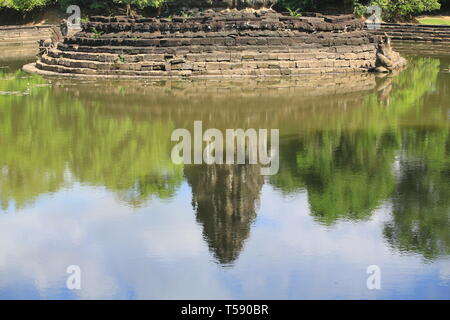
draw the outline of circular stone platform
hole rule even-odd
[[[82,31],[44,50],[37,63],[24,66],[24,71],[50,75],[56,75],[139,78],[146,77],[162,78],[211,77],[245,77],[292,76],[311,74],[353,72],[378,70],[391,71],[400,68],[405,62],[382,41],[381,37],[372,35],[366,31],[364,22],[351,15],[327,16],[313,13],[309,16],[293,17],[277,13],[271,10],[259,11],[245,11],[227,10],[219,12],[209,10],[190,16],[177,16],[172,18],[116,17],[92,17],[90,22],[82,23]]]

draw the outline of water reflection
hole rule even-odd
[[[339,229],[342,223],[350,222],[354,231],[371,220],[380,208],[389,208],[387,217],[379,231],[393,251],[405,254],[419,254],[429,262],[446,259],[450,252],[450,137],[448,116],[450,95],[449,75],[441,72],[443,65],[450,65],[450,58],[419,58],[412,59],[409,68],[398,75],[381,78],[371,75],[331,76],[292,80],[285,79],[208,82],[84,82],[42,78],[4,69],[0,79],[0,92],[29,92],[28,96],[12,94],[0,96],[0,204],[3,212],[19,212],[39,206],[44,196],[67,190],[77,194],[80,187],[103,188],[114,195],[119,206],[123,204],[138,212],[147,209],[158,212],[160,199],[180,210],[180,197],[189,195],[196,220],[201,229],[206,244],[219,265],[234,266],[245,252],[246,243],[252,237],[265,198],[295,201],[305,195],[308,203],[299,207],[316,221],[309,230],[312,239],[324,230]],[[203,120],[203,128],[257,128],[280,129],[280,172],[264,181],[257,166],[244,165],[176,166],[170,160],[171,143],[170,136],[174,128],[191,128],[195,120]],[[139,240],[136,235],[132,245],[139,248]],[[180,229],[170,233],[175,239]],[[59,211],[69,210],[60,204]],[[264,193],[264,184],[270,189]],[[294,204],[288,210],[297,210]],[[151,231],[157,235],[156,226]]]
[[[392,170],[392,165],[399,142],[391,132],[371,133],[364,130],[346,131],[327,130],[318,132],[306,133],[300,138],[290,142],[282,149],[289,152],[280,159],[290,163],[285,167],[294,169],[274,178],[274,183],[285,192],[290,193],[302,188],[306,188],[312,213],[319,222],[330,226],[342,218],[356,221],[370,218],[372,212],[391,194],[395,186],[395,181]],[[284,162],[280,161],[283,167]]]
[[[417,130],[408,129],[403,132],[402,141],[405,146],[403,155],[400,160],[399,179],[393,199],[392,221],[386,224],[383,233],[390,244],[401,251],[422,253],[426,259],[432,259],[450,254],[450,174],[450,139],[448,130],[438,130],[431,127]]]
[[[260,167],[256,165],[188,165],[184,170],[187,180],[192,189],[192,202],[196,212],[197,221],[203,225],[203,235],[214,255],[221,264],[229,264],[235,261],[243,247],[245,241],[249,235],[252,222],[255,220],[261,189],[264,181],[260,173]]]

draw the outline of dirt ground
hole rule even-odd
[[[31,13],[27,15],[21,15],[16,12],[12,10],[4,10],[0,12],[0,25],[38,25],[59,24],[63,18],[67,16],[61,9],[57,8],[47,8],[46,10],[38,11]]]
[[[435,15],[432,15],[428,16],[420,16],[416,18],[419,19],[423,19],[425,18],[430,19],[442,19],[448,21],[450,21],[450,16]]]

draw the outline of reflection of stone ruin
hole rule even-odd
[[[209,9],[190,12],[164,18],[132,17],[92,17],[90,21],[82,24],[82,31],[68,37],[44,51],[36,63],[25,66],[24,70],[49,75],[71,75],[121,77],[170,77],[174,78],[193,77],[209,78],[214,77],[239,77],[296,76],[306,74],[315,74],[372,71],[376,71],[377,52],[380,47],[381,38],[366,31],[364,22],[350,14],[342,15],[325,15],[318,13],[302,13],[302,16],[292,16],[267,9],[261,10],[228,10],[216,11]],[[213,1],[210,3],[238,7],[242,1]],[[268,1],[247,1],[248,5],[258,7]],[[400,63],[394,64],[395,68],[400,67]]]
[[[217,260],[223,264],[229,264],[236,260],[250,232],[251,225],[255,218],[261,190],[263,183],[263,178],[260,174],[260,167],[256,165],[190,165],[185,167],[185,176],[192,189],[193,197],[192,202],[196,212],[198,222],[202,224],[204,237]]]

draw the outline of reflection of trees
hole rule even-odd
[[[280,172],[268,181],[285,195],[306,191],[313,215],[320,223],[331,225],[342,219],[360,220],[368,218],[376,207],[390,198],[394,207],[392,220],[385,228],[385,237],[396,248],[420,253],[430,258],[448,253],[448,182],[448,133],[447,106],[450,93],[448,80],[439,78],[439,60],[419,58],[410,63],[410,68],[395,77],[378,79],[371,75],[354,75],[321,77],[295,80],[245,81],[192,82],[76,83],[65,83],[51,87],[37,87],[48,83],[39,77],[8,74],[16,80],[0,82],[0,91],[26,91],[31,88],[31,96],[0,96],[0,204],[4,207],[13,199],[20,208],[40,194],[57,191],[72,180],[66,178],[69,171],[80,182],[106,187],[128,204],[135,206],[154,196],[163,198],[172,197],[182,179],[182,168],[170,162],[170,134],[174,128],[191,127],[194,120],[204,120],[204,128],[281,128]],[[205,237],[220,263],[229,263],[235,260],[249,232],[254,217],[262,183],[258,169],[246,166],[188,166],[184,173],[192,189],[197,218],[203,226]],[[399,169],[395,171],[396,156],[401,158]],[[416,128],[425,126],[429,129],[420,131]],[[414,128],[405,131],[404,126]]]
[[[193,197],[193,205],[196,211],[197,219],[203,226],[203,233],[206,241],[220,263],[225,264],[232,263],[238,256],[243,247],[245,241],[249,235],[251,225],[256,217],[256,211],[259,201],[260,193],[263,183],[263,179],[260,173],[260,167],[255,165],[190,165],[185,167],[185,176],[192,189]]]
[[[326,224],[333,224],[340,218],[360,220],[369,217],[371,213],[394,189],[395,181],[391,170],[391,166],[398,143],[392,134],[373,135],[362,130],[356,131],[321,131],[303,135],[296,141],[291,141],[289,147],[283,148],[288,154],[295,153],[295,157],[282,155],[280,161],[287,161],[286,165],[293,173],[292,177],[281,171],[279,176],[273,177],[272,182],[286,194],[305,187],[308,192],[308,197],[312,212],[319,222]],[[284,165],[280,168],[285,169]]]
[[[422,254],[427,260],[450,254],[450,132],[448,118],[448,102],[450,98],[450,83],[446,74],[442,73],[438,74],[436,82],[432,81],[435,76],[433,70],[448,66],[450,58],[441,59],[443,65],[438,65],[438,60],[434,60],[433,68],[427,71],[434,77],[423,77],[422,83],[429,86],[430,94],[425,95],[422,107],[427,107],[426,111],[415,109],[420,112],[421,123],[400,131],[402,145],[397,187],[393,196],[393,204],[392,221],[386,224],[384,234],[388,242],[394,247],[402,251]],[[419,79],[412,79],[409,81],[416,81]]]
[[[314,118],[304,124],[304,130],[297,136],[292,136],[282,142],[280,160],[280,173],[271,179],[271,183],[287,195],[306,187],[313,215],[322,223],[331,224],[342,218],[347,219],[362,219],[370,216],[371,212],[395,190],[395,181],[392,171],[392,164],[401,145],[401,136],[398,126],[399,120],[423,105],[424,96],[434,85],[440,66],[435,59],[418,59],[413,67],[405,71],[398,76],[382,83],[381,90],[368,96],[359,108],[353,108],[349,112],[335,115],[328,122],[327,126],[322,125],[320,130],[314,122]],[[387,86],[392,87],[390,91]]]
[[[373,136],[364,131],[348,132],[340,134],[336,132],[324,132],[313,138],[305,147],[305,154],[297,156],[297,161],[308,167],[305,177],[312,214],[321,222],[327,224],[334,223],[337,219],[342,218],[357,220],[369,217],[371,213],[392,191],[395,183],[391,172],[391,164],[394,156],[394,152],[397,145],[395,137],[388,134]],[[316,149],[317,144],[322,146]]]
[[[170,135],[173,129],[173,123],[141,119],[140,121],[131,119],[125,114],[119,115],[109,115],[96,106],[88,109],[77,99],[67,99],[66,95],[58,96],[51,87],[39,87],[45,81],[38,77],[26,77],[18,72],[14,81],[5,81],[1,90],[18,91],[32,90],[30,96],[13,95],[0,98],[0,195],[0,203],[4,209],[13,200],[18,207],[22,207],[41,194],[58,191],[64,185],[70,183],[70,175],[80,182],[95,185],[104,186],[117,193],[118,197],[133,205],[138,205],[154,195],[163,198],[171,197],[182,180],[182,167],[173,165],[170,159]]]
[[[153,195],[160,197],[170,197],[182,179],[180,167],[173,166],[169,158],[171,145],[169,137],[173,128],[190,126],[194,120],[203,119],[206,127],[227,128],[231,122],[236,127],[280,128],[278,123],[291,119],[297,122],[311,115],[309,103],[319,106],[323,102],[314,100],[316,96],[340,94],[335,103],[323,109],[323,113],[345,107],[348,101],[356,101],[349,93],[369,91],[375,84],[373,76],[363,74],[311,77],[310,81],[281,79],[266,81],[261,80],[177,82],[118,82],[52,80],[52,84],[38,76],[32,76],[19,72],[2,75],[12,81],[0,81],[0,91],[30,92],[30,96],[0,96],[0,123],[1,127],[0,146],[4,152],[0,154],[1,188],[0,198],[3,206],[13,199],[20,208],[41,194],[56,191],[71,181],[65,173],[71,173],[77,181],[106,187],[116,192],[119,198],[135,206]],[[309,102],[292,112],[298,101],[308,96]],[[356,100],[363,98],[360,93]]]
[[[169,137],[174,128],[169,122],[164,124],[157,121],[134,121],[125,117],[117,119],[111,119],[104,115],[94,113],[82,122],[85,129],[80,131],[72,142],[73,152],[71,169],[76,177],[81,181],[104,186],[111,190],[119,192],[123,199],[130,199],[130,203],[137,205],[147,200],[153,195],[162,198],[167,198],[173,196],[175,190],[182,182],[182,167],[173,165],[170,159],[170,153],[171,147]],[[124,197],[124,191],[130,197]]]
[[[68,142],[67,137],[51,127],[60,113],[59,108],[51,113],[45,113],[49,106],[50,94],[48,86],[40,88],[36,86],[45,85],[46,81],[37,76],[27,76],[20,72],[0,74],[0,91],[13,93],[9,95],[0,95],[0,204],[2,208],[6,208],[10,201],[14,201],[16,206],[21,207],[38,195],[59,190],[64,184],[64,177],[65,161],[64,156],[60,151],[65,149]],[[33,107],[30,107],[30,96],[22,95],[33,93]]]
[[[405,154],[400,167],[400,176],[393,201],[393,220],[385,225],[384,234],[390,244],[403,251],[409,251],[421,253],[429,259],[444,255],[450,254],[450,135],[449,130],[433,129],[424,129],[420,130],[406,130],[403,134],[403,139],[405,146]]]
[[[375,208],[385,200],[392,199],[393,204],[392,221],[386,225],[384,235],[392,246],[401,250],[421,253],[429,259],[449,253],[450,175],[450,146],[448,122],[446,118],[447,109],[443,87],[449,86],[447,80],[438,81],[439,61],[425,58],[414,60],[414,66],[390,81],[391,88],[368,96],[360,108],[329,120],[328,130],[316,129],[312,121],[305,124],[306,128],[297,136],[293,135],[281,142],[280,173],[269,181],[284,194],[295,193],[306,188],[312,213],[321,223],[332,224],[341,219],[359,220],[369,217]],[[414,121],[411,129],[406,130],[399,126],[401,121]],[[401,157],[397,175],[394,168],[396,156]],[[433,129],[419,129],[424,125],[433,125]]]

